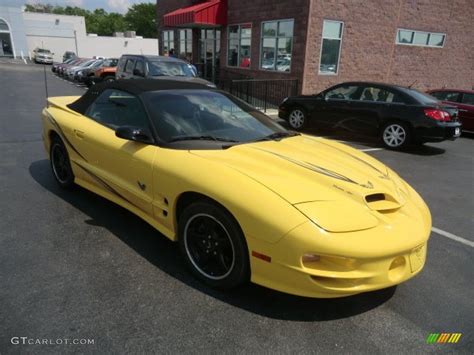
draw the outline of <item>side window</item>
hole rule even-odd
[[[126,58],[121,57],[119,61],[117,67],[117,71],[122,72],[125,70]]]
[[[474,94],[465,93],[463,94],[462,103],[470,105],[474,105]]]
[[[149,127],[147,116],[140,100],[134,95],[119,90],[109,89],[103,92],[88,109],[85,115],[98,122],[115,130],[117,128],[121,126],[131,126],[145,128]]]
[[[430,94],[440,100],[446,101],[457,102],[459,101],[459,96],[461,95],[457,92],[443,91],[439,91],[441,92],[437,92]]]
[[[144,62],[141,60],[137,60],[135,65],[135,69],[137,72],[138,75],[138,72],[142,74],[140,75],[145,75],[145,69]]]
[[[341,86],[326,92],[325,96],[327,99],[331,99],[350,100],[358,100],[360,96],[361,92],[361,88],[358,86]]]
[[[125,69],[125,73],[126,72],[130,74],[132,74],[134,66],[134,60],[132,59],[128,59],[126,63]]]
[[[371,101],[384,103],[401,102],[399,98],[397,98],[397,95],[390,91],[382,88],[374,87],[365,87],[360,98],[360,100],[365,101]]]

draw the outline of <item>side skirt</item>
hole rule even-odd
[[[133,213],[149,224],[169,239],[173,241],[177,240],[175,233],[171,230],[165,227],[139,209],[126,201],[119,198],[115,195],[100,188],[86,181],[76,177],[75,179],[75,183],[92,192],[110,201],[115,203]]]

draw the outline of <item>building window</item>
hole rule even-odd
[[[343,22],[327,20],[324,20],[323,26],[321,50],[320,63],[319,74],[337,74],[339,65],[341,46],[343,31]]]
[[[189,62],[193,61],[192,60],[192,30],[190,29],[183,29],[179,31],[180,38],[179,39],[179,54],[181,58],[185,59]]]
[[[164,54],[169,53],[169,52],[172,48],[174,51],[174,31],[163,31],[163,48]]]
[[[396,42],[397,44],[408,45],[422,46],[435,47],[443,47],[446,35],[442,33],[434,33],[419,31],[410,30],[402,29],[398,29]]]
[[[260,63],[260,68],[264,70],[274,70],[282,72],[290,72],[291,67],[294,20],[279,20],[281,21],[262,22],[261,54]]]
[[[251,35],[252,33],[251,24],[244,24],[238,25],[228,26],[228,49],[227,64],[228,66],[246,68],[250,68],[251,48]]]

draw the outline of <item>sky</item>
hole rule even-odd
[[[9,6],[22,6],[26,3],[32,4],[37,3],[48,4],[63,6],[76,6],[84,8],[89,10],[93,10],[97,8],[102,8],[109,12],[127,13],[127,8],[134,4],[146,2],[149,3],[156,3],[156,0],[0,0],[0,5]]]

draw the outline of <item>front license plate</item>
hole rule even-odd
[[[411,272],[413,273],[420,269],[424,263],[426,255],[426,249],[425,245],[423,245],[418,247],[413,250],[412,251],[410,255],[410,262]]]
[[[461,134],[461,130],[458,126],[457,128],[455,128],[454,136],[457,137],[459,137]]]

